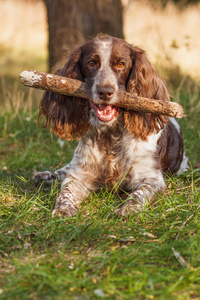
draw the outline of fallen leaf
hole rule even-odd
[[[95,295],[103,298],[105,297],[105,295],[103,291],[104,290],[99,289],[95,289],[94,292]]]

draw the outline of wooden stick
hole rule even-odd
[[[90,99],[87,86],[84,82],[77,80],[56,75],[52,74],[47,74],[42,72],[27,70],[21,73],[20,76],[21,82],[26,86],[45,90],[54,92],[65,95],[78,97],[86,99]],[[162,100],[157,100],[136,96],[130,93],[121,90],[118,92],[120,101],[114,105],[130,110],[140,111],[160,115],[165,115],[177,118],[181,118],[186,116],[183,109],[181,105],[175,102],[166,101]]]

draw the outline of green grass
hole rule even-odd
[[[19,74],[23,71],[27,69],[31,69],[35,70],[39,67],[40,71],[46,72],[48,68],[47,67],[45,54],[43,49],[38,49],[34,52],[30,52],[21,50],[16,51],[16,49],[4,46],[0,43],[0,107],[3,104],[6,110],[12,111],[11,110],[15,111],[16,107],[18,108],[18,104],[24,108],[23,102],[28,99],[27,104],[30,113],[32,110],[32,105],[36,103],[37,105],[39,99],[41,95],[41,92],[37,90],[30,90],[25,87],[20,83]]]
[[[118,218],[114,213],[117,201],[115,195],[110,194],[104,189],[92,194],[85,200],[77,216],[69,219],[52,219],[51,214],[60,185],[57,181],[54,185],[37,184],[32,180],[33,170],[53,170],[60,167],[71,160],[77,142],[66,142],[63,147],[56,136],[50,133],[48,129],[41,129],[37,122],[38,108],[31,104],[32,96],[20,98],[21,86],[9,94],[6,89],[4,95],[8,104],[0,112],[0,271],[0,299],[104,299],[199,299],[200,281],[200,149],[199,140],[200,136],[199,101],[200,90],[199,85],[187,78],[183,82],[175,87],[174,92],[176,98],[183,106],[189,117],[180,120],[187,154],[190,158],[190,170],[185,174],[175,177],[166,179],[168,188],[163,196],[158,196],[155,205],[130,218]]]

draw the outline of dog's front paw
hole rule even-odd
[[[64,218],[68,218],[76,215],[78,211],[79,210],[75,207],[73,207],[69,205],[65,208],[55,208],[52,212],[52,217],[55,218],[59,217]]]
[[[141,210],[141,204],[139,204],[134,200],[128,200],[126,203],[117,209],[116,208],[115,213],[119,216],[127,216],[132,214],[137,213]]]
[[[56,179],[57,177],[55,173],[47,171],[39,172],[35,171],[33,177],[34,180],[39,181],[44,181],[49,183],[53,183]]]

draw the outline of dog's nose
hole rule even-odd
[[[114,94],[115,90],[113,86],[109,85],[97,85],[96,87],[97,93],[99,97],[101,100],[105,100],[110,101],[112,98]]]

